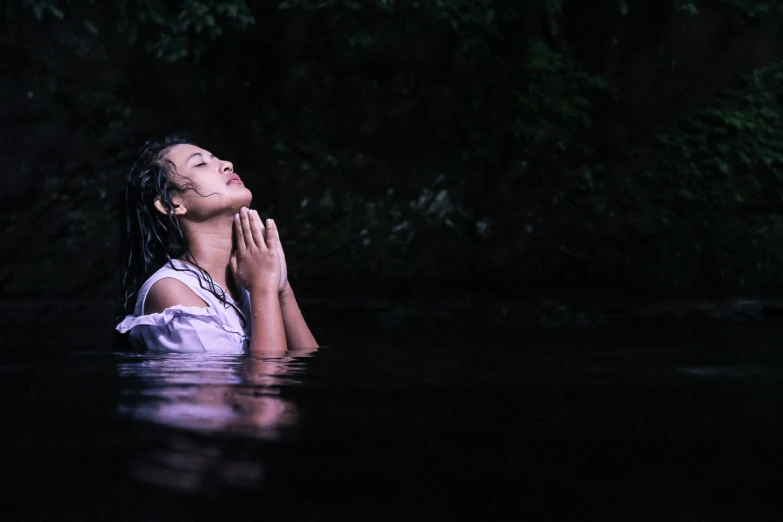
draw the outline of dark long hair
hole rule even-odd
[[[145,143],[128,175],[122,198],[120,246],[119,258],[122,264],[123,310],[125,314],[133,313],[139,289],[149,276],[167,263],[174,269],[180,270],[171,263],[171,259],[179,258],[193,265],[196,270],[186,269],[198,274],[201,286],[215,295],[226,307],[230,306],[226,299],[225,291],[216,286],[208,273],[200,267],[190,252],[188,241],[179,224],[173,200],[174,196],[189,190],[198,190],[189,180],[179,183],[175,182],[172,175],[176,170],[175,165],[165,155],[175,145],[193,143],[183,137],[167,137],[160,141],[149,141]],[[154,205],[156,200],[160,200],[168,211],[165,215],[156,209]]]

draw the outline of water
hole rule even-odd
[[[0,367],[4,403],[2,479],[4,520],[287,520],[429,520],[438,519],[523,520],[779,520],[781,515],[781,383],[783,355],[776,325],[701,324],[670,327],[539,329],[450,334],[434,329],[394,335],[344,334],[342,341],[316,351],[273,360],[247,358],[113,354],[87,349],[34,358],[7,359]]]

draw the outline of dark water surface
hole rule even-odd
[[[3,397],[3,520],[424,520],[447,519],[510,520],[781,520],[782,474],[781,470],[783,359],[779,325],[700,324],[666,327],[556,328],[455,336],[424,333],[409,336],[350,336],[312,353],[271,360],[218,356],[111,354],[88,348],[41,357],[5,358],[0,368]]]

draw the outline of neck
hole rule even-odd
[[[230,270],[230,257],[232,252],[233,216],[221,216],[201,223],[181,223],[184,233],[188,239],[191,254],[200,267],[207,271],[215,283],[227,291],[233,294],[234,283]]]

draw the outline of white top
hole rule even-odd
[[[226,291],[226,305],[207,289],[207,283],[194,267],[176,259],[170,259],[172,267],[168,263],[153,274],[142,286],[138,293],[134,313],[126,317],[116,328],[121,333],[129,333],[132,346],[154,352],[205,352],[227,354],[248,354],[251,329],[250,296],[246,290],[242,290],[240,298],[235,302]],[[206,303],[208,307],[199,307],[176,305],[157,313],[144,315],[144,303],[150,289],[158,280],[169,278],[181,281]],[[216,289],[220,290],[219,285],[215,284]]]

